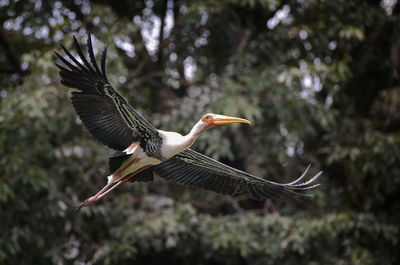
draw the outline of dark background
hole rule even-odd
[[[64,1],[26,1],[0,0],[0,264],[315,264],[399,264],[400,214],[400,90],[399,86],[400,34],[400,3],[395,0],[374,1],[308,0],[141,1],[119,0],[90,2],[86,0]],[[235,198],[173,185],[159,179],[152,183],[126,184],[95,204],[74,213],[72,207],[96,192],[106,182],[108,157],[112,152],[91,137],[77,117],[69,101],[70,89],[62,86],[54,62],[54,51],[61,52],[60,43],[72,49],[72,34],[85,44],[88,30],[93,34],[95,51],[98,57],[106,42],[110,42],[107,65],[109,80],[142,114],[158,128],[186,133],[204,113],[211,112],[247,118],[253,122],[251,126],[222,126],[208,131],[198,139],[193,148],[225,163],[278,182],[288,182],[299,176],[310,162],[312,174],[322,169],[321,187],[311,193],[316,196],[298,203],[269,200],[258,202],[243,197]]]

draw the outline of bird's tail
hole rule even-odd
[[[113,174],[108,176],[107,177],[107,184],[111,183],[113,181],[114,175]]]

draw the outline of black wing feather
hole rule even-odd
[[[82,121],[91,133],[96,138],[109,147],[121,151],[125,149],[135,142],[140,142],[140,145],[147,155],[161,159],[161,151],[162,139],[157,130],[129,105],[125,99],[111,86],[107,79],[106,72],[106,59],[108,44],[107,42],[101,56],[101,71],[96,63],[90,33],[87,42],[89,56],[91,64],[86,58],[75,36],[73,38],[75,48],[82,63],[80,62],[62,45],[60,45],[71,62],[56,52],[56,55],[66,67],[56,63],[56,66],[60,69],[61,83],[69,87],[76,88],[80,91],[73,92],[72,103]]]
[[[76,50],[77,50],[79,56],[86,67],[86,68],[90,73],[92,75],[96,75],[95,71],[93,69],[85,57],[83,53],[75,36],[73,36],[74,45]]]
[[[88,37],[87,42],[89,56],[92,63],[96,71],[96,75],[101,76],[101,72],[98,66],[93,52],[93,48],[91,39],[91,35],[92,34],[88,33]]]
[[[106,64],[105,64],[107,52],[109,46],[109,42],[107,42],[102,52],[101,58],[101,62],[102,74],[103,78],[108,81],[106,74]]]
[[[294,194],[301,195],[308,195],[300,192],[303,190],[311,189],[320,185],[314,183],[322,173],[321,171],[308,181],[299,185],[298,183],[308,171],[308,167],[301,177],[293,182],[285,184],[278,183],[266,180],[228,166],[190,149],[188,149],[165,161],[158,165],[151,167],[155,173],[168,181],[178,184],[210,190],[218,193],[227,194],[233,196],[245,193],[249,194],[253,198],[259,200],[267,198],[278,198],[289,197]]]

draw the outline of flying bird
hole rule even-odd
[[[228,166],[195,151],[190,148],[198,136],[209,128],[225,124],[236,123],[250,124],[249,120],[211,113],[203,115],[186,136],[175,132],[159,130],[154,127],[135,110],[111,85],[106,76],[106,57],[108,46],[108,42],[102,51],[100,69],[96,61],[93,50],[91,37],[89,32],[87,40],[88,53],[90,62],[83,53],[78,41],[73,37],[74,45],[80,61],[71,54],[65,47],[61,45],[68,59],[55,52],[56,55],[63,64],[55,63],[60,70],[61,84],[78,90],[72,92],[72,104],[80,119],[93,136],[105,145],[117,151],[115,155],[109,158],[109,168],[110,174],[107,178],[107,184],[94,195],[87,199],[76,208],[79,209],[99,200],[115,188],[128,181],[152,181],[155,175],[173,183],[195,187],[233,196],[241,194],[248,194],[252,198],[259,200],[267,198],[280,198],[299,194],[308,195],[301,192],[319,186],[315,182],[322,172],[303,182],[310,167],[297,179],[289,183],[278,183],[261,178]]]

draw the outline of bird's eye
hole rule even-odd
[[[203,116],[202,119],[203,122],[211,122],[212,120],[212,115],[208,114],[207,114]]]

